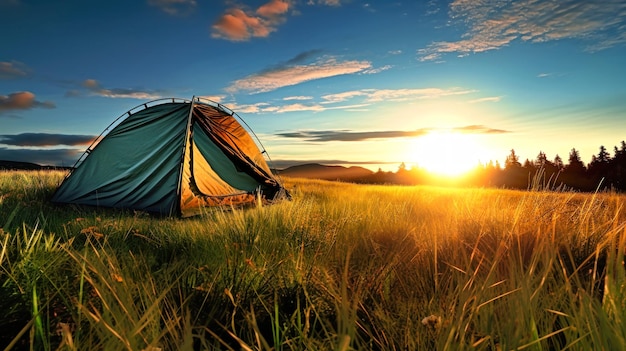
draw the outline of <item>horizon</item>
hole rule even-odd
[[[35,0],[0,0],[0,28],[7,34],[0,60],[0,159],[71,167],[93,139],[120,115],[144,102],[165,97],[206,97],[235,111],[257,134],[274,163],[311,163],[349,165],[395,171],[401,163],[445,174],[460,174],[481,163],[500,162],[514,149],[522,162],[544,152],[551,161],[558,155],[565,161],[574,147],[586,165],[603,145],[612,156],[614,147],[626,138],[626,86],[622,83],[626,72],[626,3],[618,1],[595,3],[568,0],[502,1],[497,5],[462,1],[397,2],[342,0],[277,0],[203,3],[195,0],[148,0],[129,3],[117,1],[85,3],[73,0],[58,4]]]

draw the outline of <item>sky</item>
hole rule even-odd
[[[155,99],[204,97],[220,103],[235,111],[255,132],[277,168],[312,162],[397,171],[400,163],[446,174],[491,161],[503,163],[512,148],[522,161],[535,159],[541,150],[551,160],[558,154],[566,163],[570,150],[575,147],[586,164],[603,144],[610,153],[626,136],[626,1],[606,0],[462,0],[446,1],[272,0],[250,1],[214,0],[44,0],[0,0],[0,159],[70,167],[96,137],[118,117],[134,107]]]

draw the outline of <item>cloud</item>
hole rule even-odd
[[[324,57],[313,63],[306,65],[289,65],[276,68],[252,75],[236,81],[226,88],[227,92],[234,93],[240,91],[248,91],[252,93],[258,93],[271,91],[282,87],[294,85],[313,80],[348,74],[358,73],[371,68],[371,63],[367,61],[358,61],[354,60],[341,62],[332,57]]]
[[[226,97],[225,95],[206,95],[204,96],[200,96],[200,98],[207,99],[217,103],[223,103],[223,102]]]
[[[236,113],[246,114],[259,113],[263,112],[263,109],[268,107],[271,104],[264,102],[259,102],[261,103],[242,105],[238,105],[234,103],[230,104],[226,104],[227,107],[233,111],[238,112]]]
[[[356,97],[363,96],[369,96],[371,91],[365,90],[359,90],[357,91],[349,91],[340,93],[324,95],[322,99],[326,100],[322,103],[336,103],[343,102]]]
[[[275,135],[286,138],[295,138],[310,142],[348,141],[363,141],[373,139],[413,138],[423,136],[438,130],[433,128],[422,128],[417,130],[407,131],[399,131],[395,130],[387,131],[376,131],[358,132],[347,130],[300,131],[278,133]],[[452,132],[468,134],[496,134],[509,133],[509,131],[498,129],[489,128],[482,125],[467,125],[469,126],[457,127],[450,130]]]
[[[233,8],[219,18],[212,26],[212,37],[234,41],[246,41],[253,37],[267,37],[271,32],[275,31],[277,26],[285,21],[285,13],[289,10],[290,2],[283,0],[272,0],[261,6],[253,13],[247,13],[243,8]]]
[[[388,89],[384,90],[368,89],[348,91],[334,94],[329,94],[321,96],[322,101],[318,103],[309,101],[315,98],[311,96],[292,96],[283,98],[282,101],[290,102],[301,101],[284,105],[271,104],[267,102],[245,105],[240,105],[232,104],[229,108],[240,113],[282,113],[307,111],[320,112],[329,110],[364,111],[373,103],[380,102],[393,102],[426,99],[433,99],[447,96],[473,93],[475,90],[470,90],[458,88],[450,88],[446,89],[436,88],[424,88],[420,89]],[[330,106],[334,104],[339,104],[359,98],[361,99],[348,105],[344,105]],[[494,100],[497,98],[485,98],[485,101],[490,100]]]
[[[29,75],[29,70],[27,66],[22,63],[16,61],[8,62],[0,62],[0,79],[11,79],[24,77]]]
[[[365,101],[369,103],[376,102],[382,102],[391,101],[395,102],[419,99],[431,99],[454,95],[462,95],[476,92],[473,90],[463,89],[454,87],[446,89],[436,88],[404,89],[366,89],[353,91],[349,91],[335,94],[330,94],[322,96],[326,103],[333,103],[342,102],[360,96],[364,97]]]
[[[376,74],[387,70],[392,68],[394,66],[388,65],[387,65],[377,68],[368,69],[363,71],[362,73],[365,74]]]
[[[457,23],[467,24],[467,30],[460,40],[435,42],[417,51],[421,61],[437,60],[445,53],[456,53],[461,56],[498,49],[516,40],[520,40],[535,43],[566,39],[577,39],[587,43],[587,51],[597,51],[613,46],[626,43],[626,3],[618,0],[600,1],[558,0],[481,1],[467,0],[456,0],[450,4],[450,17]]]
[[[65,148],[59,149],[15,149],[3,147],[0,146],[0,159],[9,161],[26,162],[36,163],[40,165],[69,166],[73,165],[84,151],[85,150],[69,149]]]
[[[281,159],[277,160],[271,160],[271,168],[283,169],[289,167],[300,165],[309,164],[336,165],[376,165],[393,164],[397,164],[397,162],[381,161],[353,161],[326,159],[297,160]]]
[[[255,113],[273,113],[275,114],[291,112],[301,112],[305,111],[320,112],[328,110],[335,110],[339,109],[350,110],[367,106],[369,104],[360,104],[331,107],[314,103],[305,104],[303,103],[296,103],[284,105],[272,105],[268,103],[256,103],[258,104],[242,105],[237,105],[227,106],[238,113],[246,113],[250,114]]]
[[[137,89],[119,88],[103,88],[97,80],[91,79],[87,79],[82,83],[82,87],[87,90],[90,94],[110,98],[126,98],[147,100],[148,99],[157,99],[163,97],[162,92],[154,91],[146,91]],[[67,96],[75,96],[80,95],[80,91],[72,90],[67,92]]]
[[[430,129],[420,129],[413,131],[380,131],[358,132],[347,130],[308,131],[286,132],[276,134],[276,135],[287,138],[296,138],[311,142],[344,141],[362,141],[372,139],[382,139],[399,138],[416,137],[424,135],[428,133]]]
[[[500,96],[494,96],[492,97],[487,97],[471,100],[467,102],[471,103],[475,103],[492,102],[498,102],[502,99],[501,98]]]
[[[500,129],[489,128],[483,125],[469,125],[462,127],[457,127],[452,129],[453,132],[459,132],[467,134],[499,134],[510,133],[511,131],[504,130]]]
[[[274,18],[279,17],[288,11],[290,5],[287,1],[281,0],[271,0],[271,1],[259,7],[256,12],[258,15],[267,18]]]
[[[314,98],[311,96],[288,96],[290,97],[285,97],[281,100],[287,101],[298,100],[311,100]]]
[[[195,0],[148,0],[148,5],[154,6],[158,8],[162,11],[168,14],[173,15],[185,15],[191,13],[195,9],[197,4]]]
[[[322,52],[322,50],[316,49],[312,50],[309,50],[301,53],[290,59],[286,62],[278,66],[286,66],[295,65],[308,62],[312,59],[314,59],[319,56]]]
[[[7,135],[0,135],[0,144],[24,147],[45,147],[62,145],[73,146],[88,146],[95,140],[96,136],[90,135],[77,135],[59,134],[37,133],[21,133],[23,134]]]
[[[442,88],[423,88],[419,89],[397,89],[375,90],[370,93],[366,101],[370,102],[389,101],[405,101],[415,99],[431,99],[454,95],[462,95],[475,92],[475,90],[470,90],[458,88],[440,89]]]
[[[265,108],[263,112],[283,113],[290,112],[298,112],[305,111],[320,112],[325,110],[325,108],[318,104],[308,104],[294,103],[296,104],[291,104],[273,107]]]
[[[441,58],[441,54],[442,50],[440,51],[425,49],[421,49],[417,51],[419,56],[420,54],[419,61],[425,62],[423,61],[435,61],[440,62],[442,61],[437,61]]]
[[[341,4],[341,0],[309,0],[307,3],[307,5],[312,5],[319,4],[329,6],[340,6]]]
[[[7,95],[0,95],[0,114],[6,111],[15,110],[25,110],[33,108],[55,108],[55,103],[48,101],[42,102],[35,99],[35,95],[33,93],[26,91],[21,92],[17,92]]]
[[[429,0],[427,4],[427,8],[426,15],[434,15],[438,13],[441,9],[440,8],[437,0]]]

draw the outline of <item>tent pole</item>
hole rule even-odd
[[[182,192],[182,182],[185,164],[185,158],[190,140],[191,127],[192,123],[193,109],[195,101],[195,95],[191,98],[189,114],[188,113],[187,122],[185,136],[181,158],[179,170],[178,184],[177,186],[176,207],[180,215],[182,215],[182,209],[180,205],[181,198]]]

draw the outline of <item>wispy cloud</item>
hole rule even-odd
[[[263,102],[260,103],[244,105],[230,104],[226,104],[229,108],[238,113],[245,113],[249,114],[258,113],[272,113],[276,114],[292,112],[303,112],[307,111],[312,112],[320,112],[328,110],[336,110],[340,109],[345,110],[351,110],[368,106],[368,104],[358,104],[346,105],[330,107],[316,103],[295,103],[283,105],[273,105],[269,103]]]
[[[0,159],[9,161],[28,162],[44,165],[63,166],[72,166],[75,162],[83,152],[83,150],[65,148],[55,149],[17,149],[0,146]]]
[[[271,32],[275,31],[277,26],[285,21],[285,16],[290,6],[290,2],[282,0],[272,0],[253,11],[247,11],[243,8],[231,8],[216,21],[212,27],[212,37],[234,41],[246,41],[254,37],[267,37]]]
[[[325,101],[322,103],[338,103],[346,101],[352,99],[356,97],[365,96],[369,96],[373,90],[357,90],[355,91],[349,91],[338,93],[332,94],[328,94],[321,97]]]
[[[260,102],[253,104],[239,105],[235,103],[225,103],[229,108],[240,113],[281,113],[306,111],[319,112],[330,110],[361,111],[367,110],[371,105],[381,102],[391,102],[432,99],[455,95],[460,95],[473,93],[476,91],[455,87],[446,89],[438,88],[404,89],[386,89],[382,90],[370,89],[356,90],[324,95],[320,97],[321,101],[317,102],[315,97],[311,96],[291,96],[283,98],[280,102]],[[497,97],[493,97],[476,100],[489,101],[496,101]],[[281,102],[289,102],[283,105]]]
[[[412,131],[378,131],[358,132],[347,130],[306,131],[287,132],[277,133],[276,135],[287,138],[296,138],[311,142],[345,141],[362,141],[370,139],[380,139],[401,138],[421,136],[429,132],[428,128]]]
[[[0,95],[0,115],[4,112],[14,110],[25,110],[35,108],[55,108],[55,104],[49,100],[44,102],[36,100],[35,94],[27,91],[19,92],[12,93],[8,95]]]
[[[268,70],[237,80],[227,87],[226,91],[232,93],[243,91],[254,93],[268,92],[282,87],[294,85],[313,80],[348,74],[359,73],[371,68],[371,63],[367,61],[358,61],[354,60],[344,61],[339,61],[333,57],[323,57],[310,64],[286,65]]]
[[[429,0],[427,4],[427,8],[426,15],[434,15],[438,13],[441,9],[440,10],[440,5],[437,0]]]
[[[24,77],[29,75],[30,69],[24,64],[20,62],[14,61],[9,62],[5,61],[6,62],[0,62],[0,79],[11,79]]]
[[[348,130],[315,130],[284,132],[278,133],[275,135],[286,138],[294,138],[309,142],[349,141],[351,142],[358,141],[363,141],[373,139],[413,138],[423,136],[438,130],[433,128],[421,128],[421,129],[406,131],[393,130],[387,131],[372,131],[360,132]],[[450,130],[452,132],[468,134],[496,134],[509,133],[509,131],[491,128],[481,125],[469,125],[467,126],[457,127]]]
[[[431,99],[454,95],[461,95],[473,93],[476,91],[455,87],[446,89],[438,88],[403,89],[366,89],[353,91],[349,91],[335,94],[330,94],[322,96],[326,103],[336,103],[345,101],[357,97],[364,97],[364,101],[369,103],[389,101],[392,102],[406,101],[420,99]]]
[[[311,96],[291,96],[287,97],[284,97],[283,99],[284,101],[301,100],[311,100],[314,98]]]
[[[415,99],[431,99],[455,95],[462,95],[475,92],[475,90],[471,90],[459,88],[451,88],[447,89],[435,88],[423,88],[421,89],[390,89],[376,90],[369,94],[367,100],[368,102],[391,101],[405,101]]]
[[[309,5],[313,5],[318,4],[329,6],[340,6],[342,1],[340,0],[308,0],[307,4]]]
[[[365,74],[376,74],[390,69],[394,66],[389,65],[385,65],[380,67],[368,69],[363,71],[362,73]]]
[[[121,98],[140,99],[144,100],[151,99],[157,99],[163,97],[163,92],[159,91],[151,91],[138,89],[122,88],[103,88],[98,81],[94,79],[88,79],[82,82],[81,87],[86,90],[89,94],[99,96],[111,98]],[[73,90],[67,93],[67,95],[72,96],[81,95],[81,91]]]
[[[288,66],[306,63],[316,59],[317,58],[323,53],[323,51],[318,49],[312,49],[314,50],[309,50],[302,52],[298,54],[294,57],[285,62],[278,65],[278,67],[283,66]]]
[[[511,131],[500,129],[490,128],[483,125],[467,125],[469,126],[457,127],[452,129],[453,132],[457,132],[469,134],[499,134],[510,133]]]
[[[295,112],[309,111],[312,112],[320,112],[325,110],[325,108],[318,104],[311,104],[293,103],[295,104],[290,104],[279,106],[272,106],[264,108],[262,112],[280,113]]]
[[[308,164],[336,165],[364,165],[362,166],[373,165],[398,164],[397,162],[389,161],[352,161],[332,159],[311,159],[307,160],[297,159],[280,159],[278,160],[272,160],[271,165],[274,168],[282,169],[293,166]]]
[[[455,41],[439,41],[419,50],[418,54],[422,62],[440,59],[443,54],[452,53],[462,56],[469,54],[498,49],[509,44],[515,40],[521,40],[535,43],[565,39],[578,39],[586,43],[588,51],[595,51],[626,43],[626,2],[619,0],[597,1],[563,0],[480,1],[468,0],[456,0],[450,4],[450,16],[455,22],[467,25],[467,31],[462,35],[462,39]]]
[[[148,5],[154,6],[158,8],[164,12],[171,15],[185,15],[191,13],[195,9],[197,4],[195,0],[148,0]]]
[[[96,136],[90,135],[76,135],[60,134],[38,133],[21,133],[23,134],[7,135],[0,135],[0,144],[24,147],[46,147],[63,145],[70,146],[75,146],[90,145],[95,140]]]
[[[201,98],[210,100],[217,103],[223,103],[223,102],[226,97],[225,95],[204,95],[206,96],[201,96]]]
[[[475,103],[492,102],[500,102],[502,97],[498,96],[494,96],[492,97],[487,97],[475,99],[468,101],[470,103]]]

